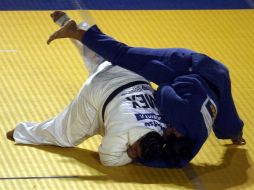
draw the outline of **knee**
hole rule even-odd
[[[226,66],[222,64],[221,65],[221,72],[222,74],[225,78],[229,78],[229,74],[230,72],[227,66]]]
[[[224,65],[222,65],[220,72],[221,77],[223,81],[224,85],[230,86],[231,84],[230,76],[230,72],[228,68]]]
[[[228,67],[220,62],[211,58],[209,58],[213,64],[217,71],[219,75],[220,80],[223,80],[220,82],[222,82],[226,85],[230,84],[231,83],[230,80],[230,72]]]

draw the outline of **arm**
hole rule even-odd
[[[183,111],[184,111],[187,106],[187,100],[180,96],[171,85],[164,84],[164,85],[159,86],[155,94],[155,102],[156,106],[159,110],[165,117],[166,121],[169,121],[171,126],[172,126],[177,129],[177,131],[184,135],[186,134],[186,130],[182,122]]]
[[[169,121],[171,126],[177,131],[183,135],[195,140],[200,136],[201,132],[206,134],[206,127],[203,126],[203,118],[200,111],[203,104],[207,100],[207,95],[206,91],[199,80],[201,78],[197,75],[194,74],[178,77],[177,77],[171,85],[164,84],[160,86],[155,94],[155,101],[156,105],[162,114],[165,115],[166,121]],[[199,133],[195,133],[195,131],[199,131]]]

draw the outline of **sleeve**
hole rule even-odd
[[[167,58],[173,52],[177,49],[161,49],[141,48],[137,48],[131,47],[112,38],[101,32],[97,26],[93,26],[86,32],[82,40],[82,43],[111,63],[132,71],[157,84],[159,84],[171,81],[174,77],[174,71],[168,66],[161,61]]]
[[[165,84],[160,86],[155,94],[155,101],[156,105],[162,114],[165,115],[166,120],[169,121],[171,125],[184,135],[186,135],[190,130],[188,126],[190,126],[189,122],[193,123],[198,116],[203,103],[207,97],[206,91],[199,80],[199,76],[192,74],[192,75],[177,77],[171,85]]]
[[[121,136],[105,136],[103,137],[101,145],[99,147],[99,155],[101,163],[106,166],[122,166],[132,162],[132,160],[127,154],[127,136],[123,135]]]
[[[177,94],[177,92],[170,85],[164,84],[159,87],[155,94],[155,101],[156,105],[161,113],[165,115],[166,121],[169,121],[171,125],[175,127],[178,131],[184,135],[186,134],[186,130],[182,122],[183,111],[184,111],[186,107],[187,101]]]

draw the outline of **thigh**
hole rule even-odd
[[[74,99],[65,109],[63,112],[58,115],[55,119],[57,128],[59,128],[62,132],[62,133],[69,142],[74,145],[78,145],[86,139],[96,134],[99,130],[98,114],[98,110],[92,103],[90,92],[89,85],[85,84],[81,89],[77,96]]]

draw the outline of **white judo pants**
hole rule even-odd
[[[78,145],[86,139],[98,133],[99,129],[98,116],[98,110],[87,101],[87,96],[89,89],[89,84],[86,82],[72,102],[57,116],[42,123],[28,122],[19,123],[16,127],[14,134],[14,138],[16,143],[29,144],[47,144],[60,146],[65,147],[72,147]],[[103,61],[102,57],[96,54],[88,48],[84,46],[78,42],[75,42],[80,51],[84,57],[84,61],[90,75],[96,72],[97,68]],[[103,64],[109,64],[104,62]]]

